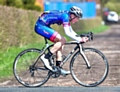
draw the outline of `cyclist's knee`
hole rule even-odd
[[[66,39],[59,34],[58,34],[54,40],[55,44],[56,42],[60,42],[64,44],[66,41]]]
[[[57,35],[54,40],[55,43],[60,41],[62,38],[60,34],[57,34]]]
[[[65,44],[66,42],[66,40],[63,36],[61,40],[62,44]]]

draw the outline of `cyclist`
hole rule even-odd
[[[70,25],[70,23],[75,23],[80,19],[78,18],[82,18],[83,14],[81,9],[79,7],[73,6],[72,6],[69,11],[59,11],[61,10],[47,11],[43,12],[39,17],[35,25],[35,29],[36,33],[37,33],[42,36],[48,39],[54,43],[54,45],[46,55],[42,55],[41,58],[42,62],[44,63],[45,67],[52,71],[54,71],[54,69],[50,66],[49,62],[49,58],[54,54],[52,53],[56,53],[57,58],[56,65],[57,66],[59,66],[62,60],[62,50],[64,45],[66,41],[66,39],[57,32],[50,27],[51,24],[54,24],[63,25],[64,30],[66,35],[73,39],[79,43],[80,42],[87,42],[88,40],[88,38],[86,37],[76,37],[77,34],[75,33]],[[70,73],[70,71],[63,70],[61,67],[61,74],[66,75]]]

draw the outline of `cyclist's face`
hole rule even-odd
[[[71,21],[73,24],[77,22],[78,22],[79,18],[80,17],[77,17],[73,14],[71,14],[71,18],[72,20]]]

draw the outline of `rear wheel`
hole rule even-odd
[[[41,53],[41,50],[33,48],[29,49],[27,49],[18,54],[14,61],[13,69],[14,75],[18,82],[27,87],[35,87],[43,85],[45,83],[46,83],[50,76],[50,74],[49,70],[47,70],[44,66],[43,62],[41,61],[39,57]],[[37,62],[36,64],[34,63]]]
[[[73,57],[70,64],[70,68],[73,79],[79,84],[86,87],[93,87],[98,85],[103,82],[106,78],[107,77],[109,68],[107,59],[106,58],[99,50],[91,48],[86,48],[82,51],[84,51],[84,53],[86,56],[91,66],[91,68],[87,68],[87,66],[79,51],[77,52],[76,53]]]

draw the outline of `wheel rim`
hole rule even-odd
[[[36,50],[28,50],[26,51],[25,51],[19,54],[15,60],[14,65],[14,74],[19,83],[20,83],[25,86],[30,87],[34,87],[43,85],[49,78],[50,77],[48,73],[49,72],[46,68],[45,70],[44,64],[40,61],[40,58],[37,64],[35,65],[37,66],[32,66],[34,63],[37,57],[38,58],[40,54],[40,51]]]
[[[77,53],[77,55],[74,59],[71,66],[72,66],[71,71],[72,75],[76,82],[84,86],[89,86],[87,87],[92,86],[96,86],[101,83],[103,82],[106,77],[108,73],[108,64],[105,57],[104,57],[102,53],[98,53],[98,51],[96,54],[96,50],[92,49],[85,49],[85,51],[84,52],[87,57],[89,62],[90,62],[91,66],[91,67],[92,68],[88,69],[83,59],[80,54],[81,53]],[[99,60],[100,61],[95,61],[95,60]]]

